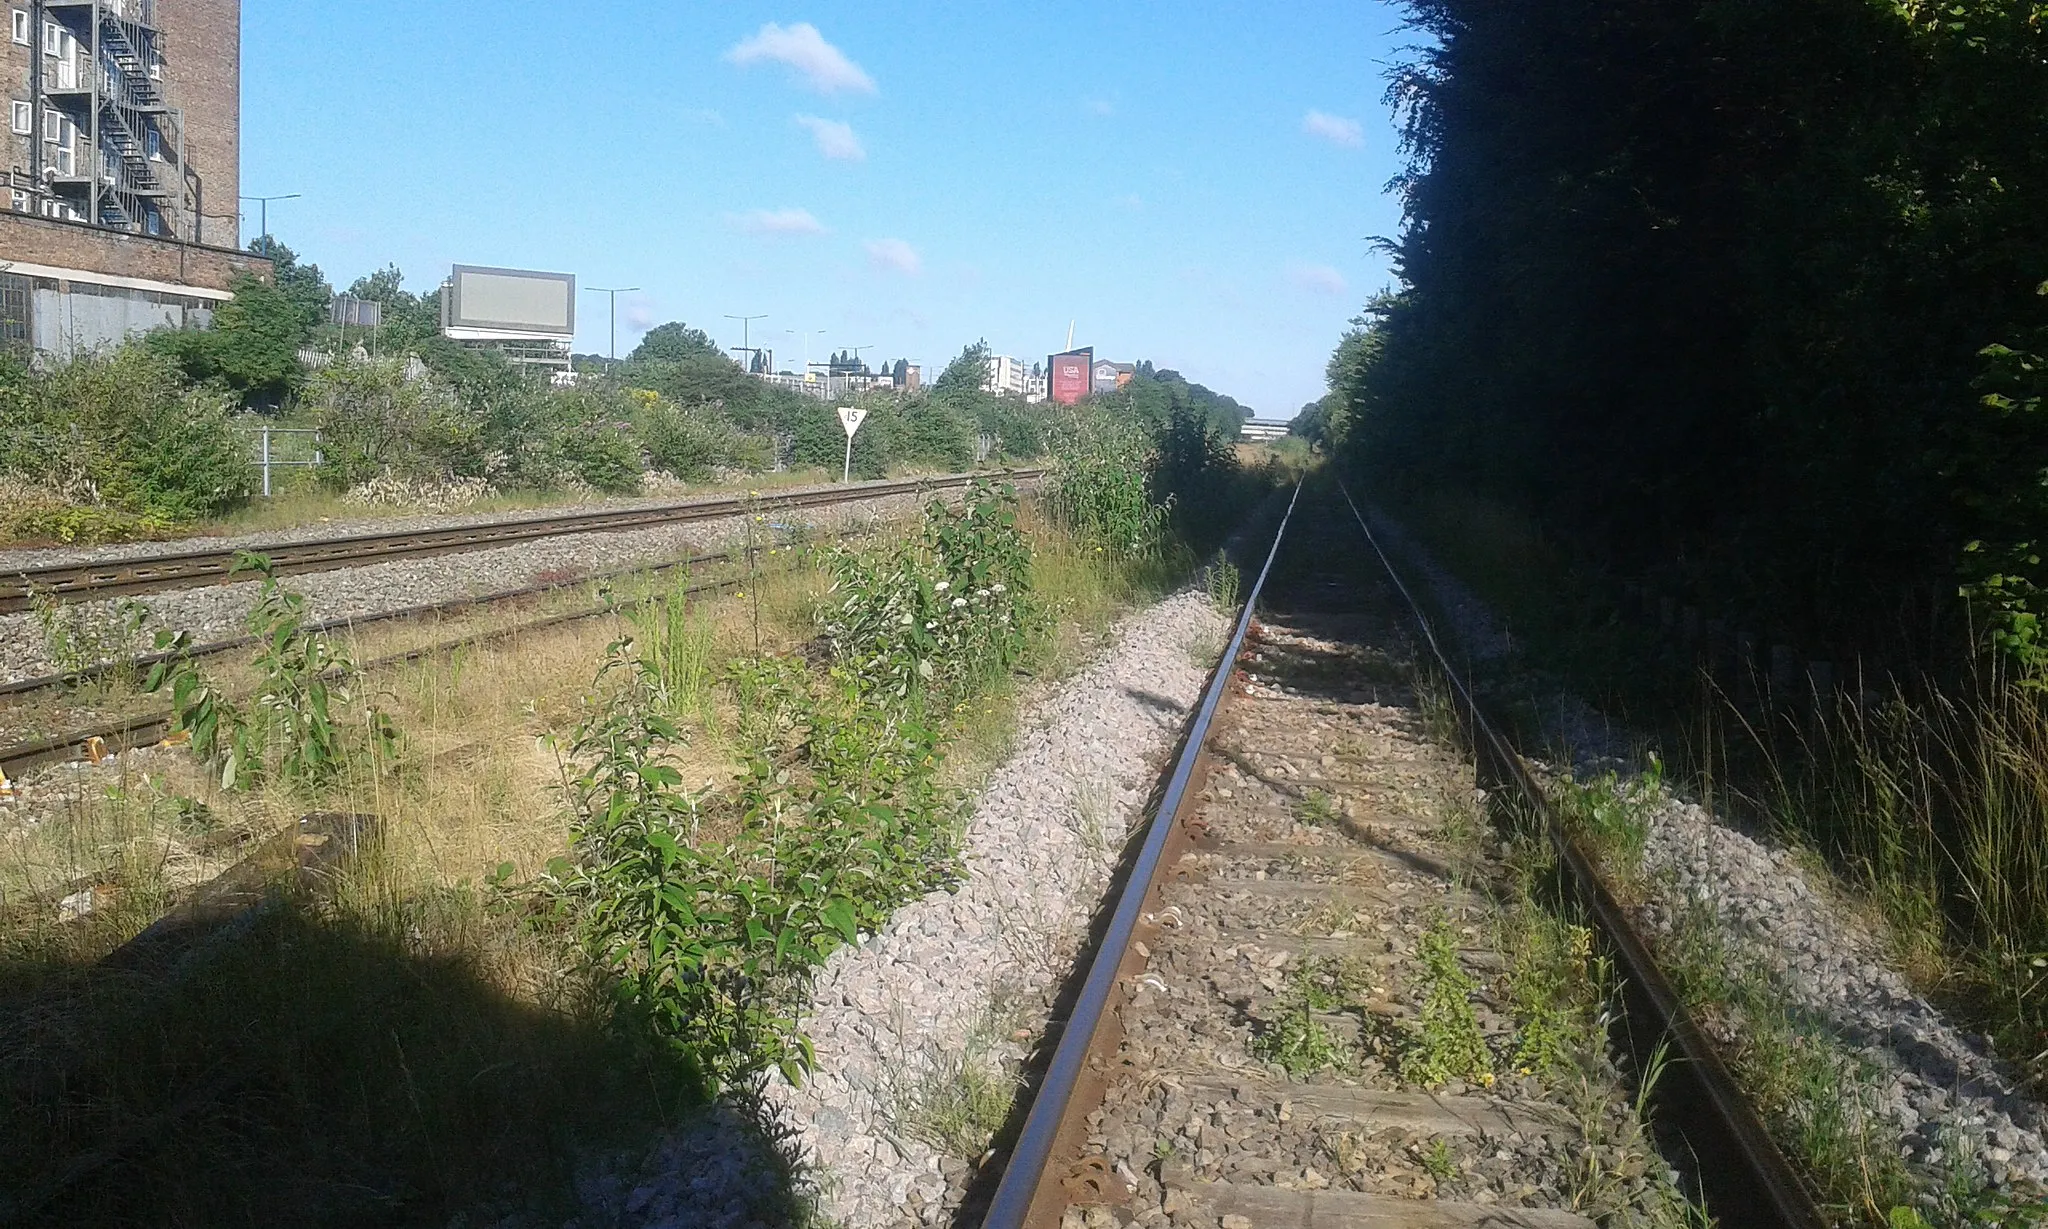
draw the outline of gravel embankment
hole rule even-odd
[[[357,618],[390,610],[509,590],[538,582],[645,563],[654,564],[731,545],[744,518],[735,516],[634,530],[538,539],[496,548],[291,576],[287,585],[307,597],[310,619]],[[240,635],[261,583],[250,581],[152,594],[136,599],[149,609],[150,619],[134,647],[147,651],[153,628],[189,631],[199,643]],[[0,682],[47,675],[58,671],[33,613],[0,614]],[[921,501],[914,495],[897,495],[845,505],[815,507],[788,514],[770,514],[777,524],[798,521],[825,531],[914,515]],[[76,603],[77,617],[115,627],[117,601]]]
[[[967,878],[956,893],[936,893],[901,910],[882,934],[832,957],[816,984],[809,1030],[817,1046],[818,1072],[800,1089],[776,1082],[769,1096],[816,1167],[825,1213],[848,1228],[942,1224],[964,1194],[968,1165],[913,1136],[903,1113],[922,1087],[956,1067],[971,1048],[988,1061],[1010,1065],[1044,1026],[1050,998],[1071,963],[1114,860],[1206,675],[1191,649],[1220,642],[1227,621],[1198,594],[1183,594],[1122,620],[1106,655],[1031,707],[1015,753],[981,790],[966,839]],[[744,1225],[744,1219],[705,1215],[707,1207],[742,1206],[721,1196],[708,1202],[700,1177],[707,1161],[695,1148],[662,1148],[625,1199],[621,1224],[644,1226]]]
[[[1836,887],[1811,873],[1794,852],[1759,841],[1682,799],[1667,799],[1654,810],[1644,864],[1650,895],[1640,915],[1653,932],[1669,933],[1680,914],[1708,910],[1734,964],[1764,970],[1791,1005],[1844,1044],[1865,1064],[1864,1088],[1875,1114],[1894,1123],[1910,1162],[1931,1180],[1958,1169],[1958,1152],[1969,1153],[1992,1186],[2008,1190],[2048,1185],[2048,1108],[2028,1094],[1984,1038],[1958,1027],[1913,988],[1891,961],[1887,941],[1862,917],[1845,906]],[[1407,571],[1423,576],[1458,642],[1481,661],[1503,661],[1513,651],[1488,608],[1384,514],[1374,513],[1374,531]],[[1548,741],[1565,749],[1580,774],[1627,767],[1631,758],[1628,737],[1575,697],[1555,695],[1542,704]]]

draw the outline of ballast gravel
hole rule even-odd
[[[944,1224],[965,1192],[973,1159],[950,1156],[917,1129],[919,1098],[966,1062],[987,1062],[1001,1079],[1045,1027],[1049,1004],[1071,963],[1127,834],[1141,819],[1150,788],[1206,678],[1194,650],[1220,645],[1227,621],[1199,594],[1184,593],[1120,620],[1105,655],[1030,706],[1013,754],[978,794],[965,841],[965,880],[954,893],[937,892],[900,910],[882,933],[833,955],[817,979],[807,1028],[817,1047],[818,1071],[800,1088],[776,1080],[767,1096],[811,1164],[822,1212],[847,1229]],[[725,1203],[701,1190],[702,1162],[664,1165],[659,1158],[694,1156],[688,1149],[657,1149],[650,1172],[626,1194],[621,1224],[637,1226],[746,1225],[746,1219],[704,1213]],[[713,1172],[745,1172],[721,1161]]]
[[[1761,970],[1794,1008],[1848,1049],[1863,1068],[1844,1089],[1861,1097],[1867,1112],[1896,1130],[1904,1158],[1931,1183],[1966,1174],[2019,1198],[2048,1198],[2048,1108],[2028,1093],[1984,1037],[1959,1028],[1913,988],[1892,962],[1884,936],[1844,904],[1837,890],[1790,850],[1765,843],[1723,822],[1695,803],[1667,796],[1651,810],[1643,865],[1648,897],[1637,913],[1650,933],[1670,935],[1684,918],[1708,917],[1731,965]],[[1423,578],[1456,639],[1476,660],[1500,663],[1512,657],[1512,643],[1486,605],[1383,512],[1367,517],[1403,569]],[[1614,769],[1631,776],[1628,737],[1574,696],[1555,695],[1540,703],[1548,741],[1564,749],[1580,777]],[[1722,1040],[1732,1040],[1740,1021],[1721,1024]]]
[[[536,539],[501,547],[298,575],[287,578],[288,587],[307,596],[310,619],[359,618],[397,609],[485,595],[603,570],[665,562],[739,544],[745,517],[739,516],[629,530]],[[257,581],[153,593],[137,599],[149,612],[149,620],[132,648],[147,652],[154,629],[188,631],[198,643],[239,636],[261,586]],[[914,493],[766,514],[771,524],[834,531],[915,515],[922,501]],[[34,613],[0,614],[0,683],[59,672]],[[119,626],[117,600],[79,603],[66,609],[89,625]]]

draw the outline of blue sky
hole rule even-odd
[[[304,194],[271,207],[271,230],[337,283],[396,261],[413,289],[430,289],[454,262],[571,271],[584,286],[642,286],[618,304],[621,354],[653,323],[680,318],[738,346],[741,327],[723,315],[767,313],[753,335],[794,368],[810,333],[810,354],[864,344],[867,359],[908,357],[933,371],[974,339],[1032,362],[1074,338],[1117,360],[1151,359],[1280,418],[1323,392],[1323,366],[1346,322],[1388,275],[1369,238],[1396,230],[1399,210],[1382,188],[1399,167],[1393,126],[1382,100],[1386,67],[1412,41],[1395,6],[1377,3],[1215,4],[804,3],[801,7],[615,0],[358,0],[346,6],[251,0],[244,4],[244,192]],[[604,351],[609,321],[603,295],[581,295],[578,349]]]

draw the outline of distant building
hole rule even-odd
[[[871,391],[880,390],[896,391],[899,387],[892,376],[871,374],[848,374],[836,375],[814,372],[807,376],[784,372],[756,374],[757,378],[769,384],[816,400],[833,401]],[[918,370],[913,366],[910,371],[914,373]]]
[[[1096,360],[1092,367],[1091,390],[1097,394],[1111,393],[1125,386],[1135,377],[1135,365],[1128,363],[1119,363],[1106,360]]]
[[[238,275],[270,276],[270,262],[239,251],[240,4],[238,0],[15,0],[7,7],[10,38],[0,44],[0,72],[8,107],[6,209],[0,212],[0,345],[68,357],[153,328],[204,327]]]
[[[992,355],[987,360],[988,368],[982,387],[986,391],[1002,395],[1024,396],[1028,390],[1029,373],[1022,361],[1013,357]]]
[[[1291,430],[1291,421],[1262,420],[1254,418],[1246,421],[1241,428],[1240,439],[1251,442],[1270,442],[1287,436]]]

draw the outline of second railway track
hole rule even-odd
[[[143,552],[111,559],[0,570],[0,614],[24,611],[40,596],[70,603],[227,583],[236,557],[245,550],[266,554],[279,574],[300,574],[395,560],[486,549],[536,539],[586,533],[615,532],[735,516],[757,509],[780,511],[846,503],[962,487],[981,477],[1027,480],[1041,476],[1040,469],[864,483],[751,498],[732,496],[639,507],[508,518],[467,526],[357,534],[229,548]]]
[[[1104,1229],[1116,1225],[1342,1229],[1577,1229],[1598,1224],[1687,1225],[1688,1211],[1600,1035],[1586,1044],[1597,1060],[1576,1086],[1519,1067],[1520,1019],[1498,925],[1508,873],[1498,847],[1455,831],[1483,823],[1470,764],[1430,730],[1416,682],[1426,637],[1338,492],[1299,495],[1194,726],[988,1209],[987,1229]],[[1710,1054],[1682,1079],[1666,1080],[1658,1134],[1720,1172],[1691,1174],[1724,1225],[1814,1227],[1824,1223],[1748,1111],[1712,1103],[1735,1092]],[[1624,1021],[1645,1053],[1674,1040],[1675,1068],[1691,1064],[1689,1022],[1654,1001]]]

